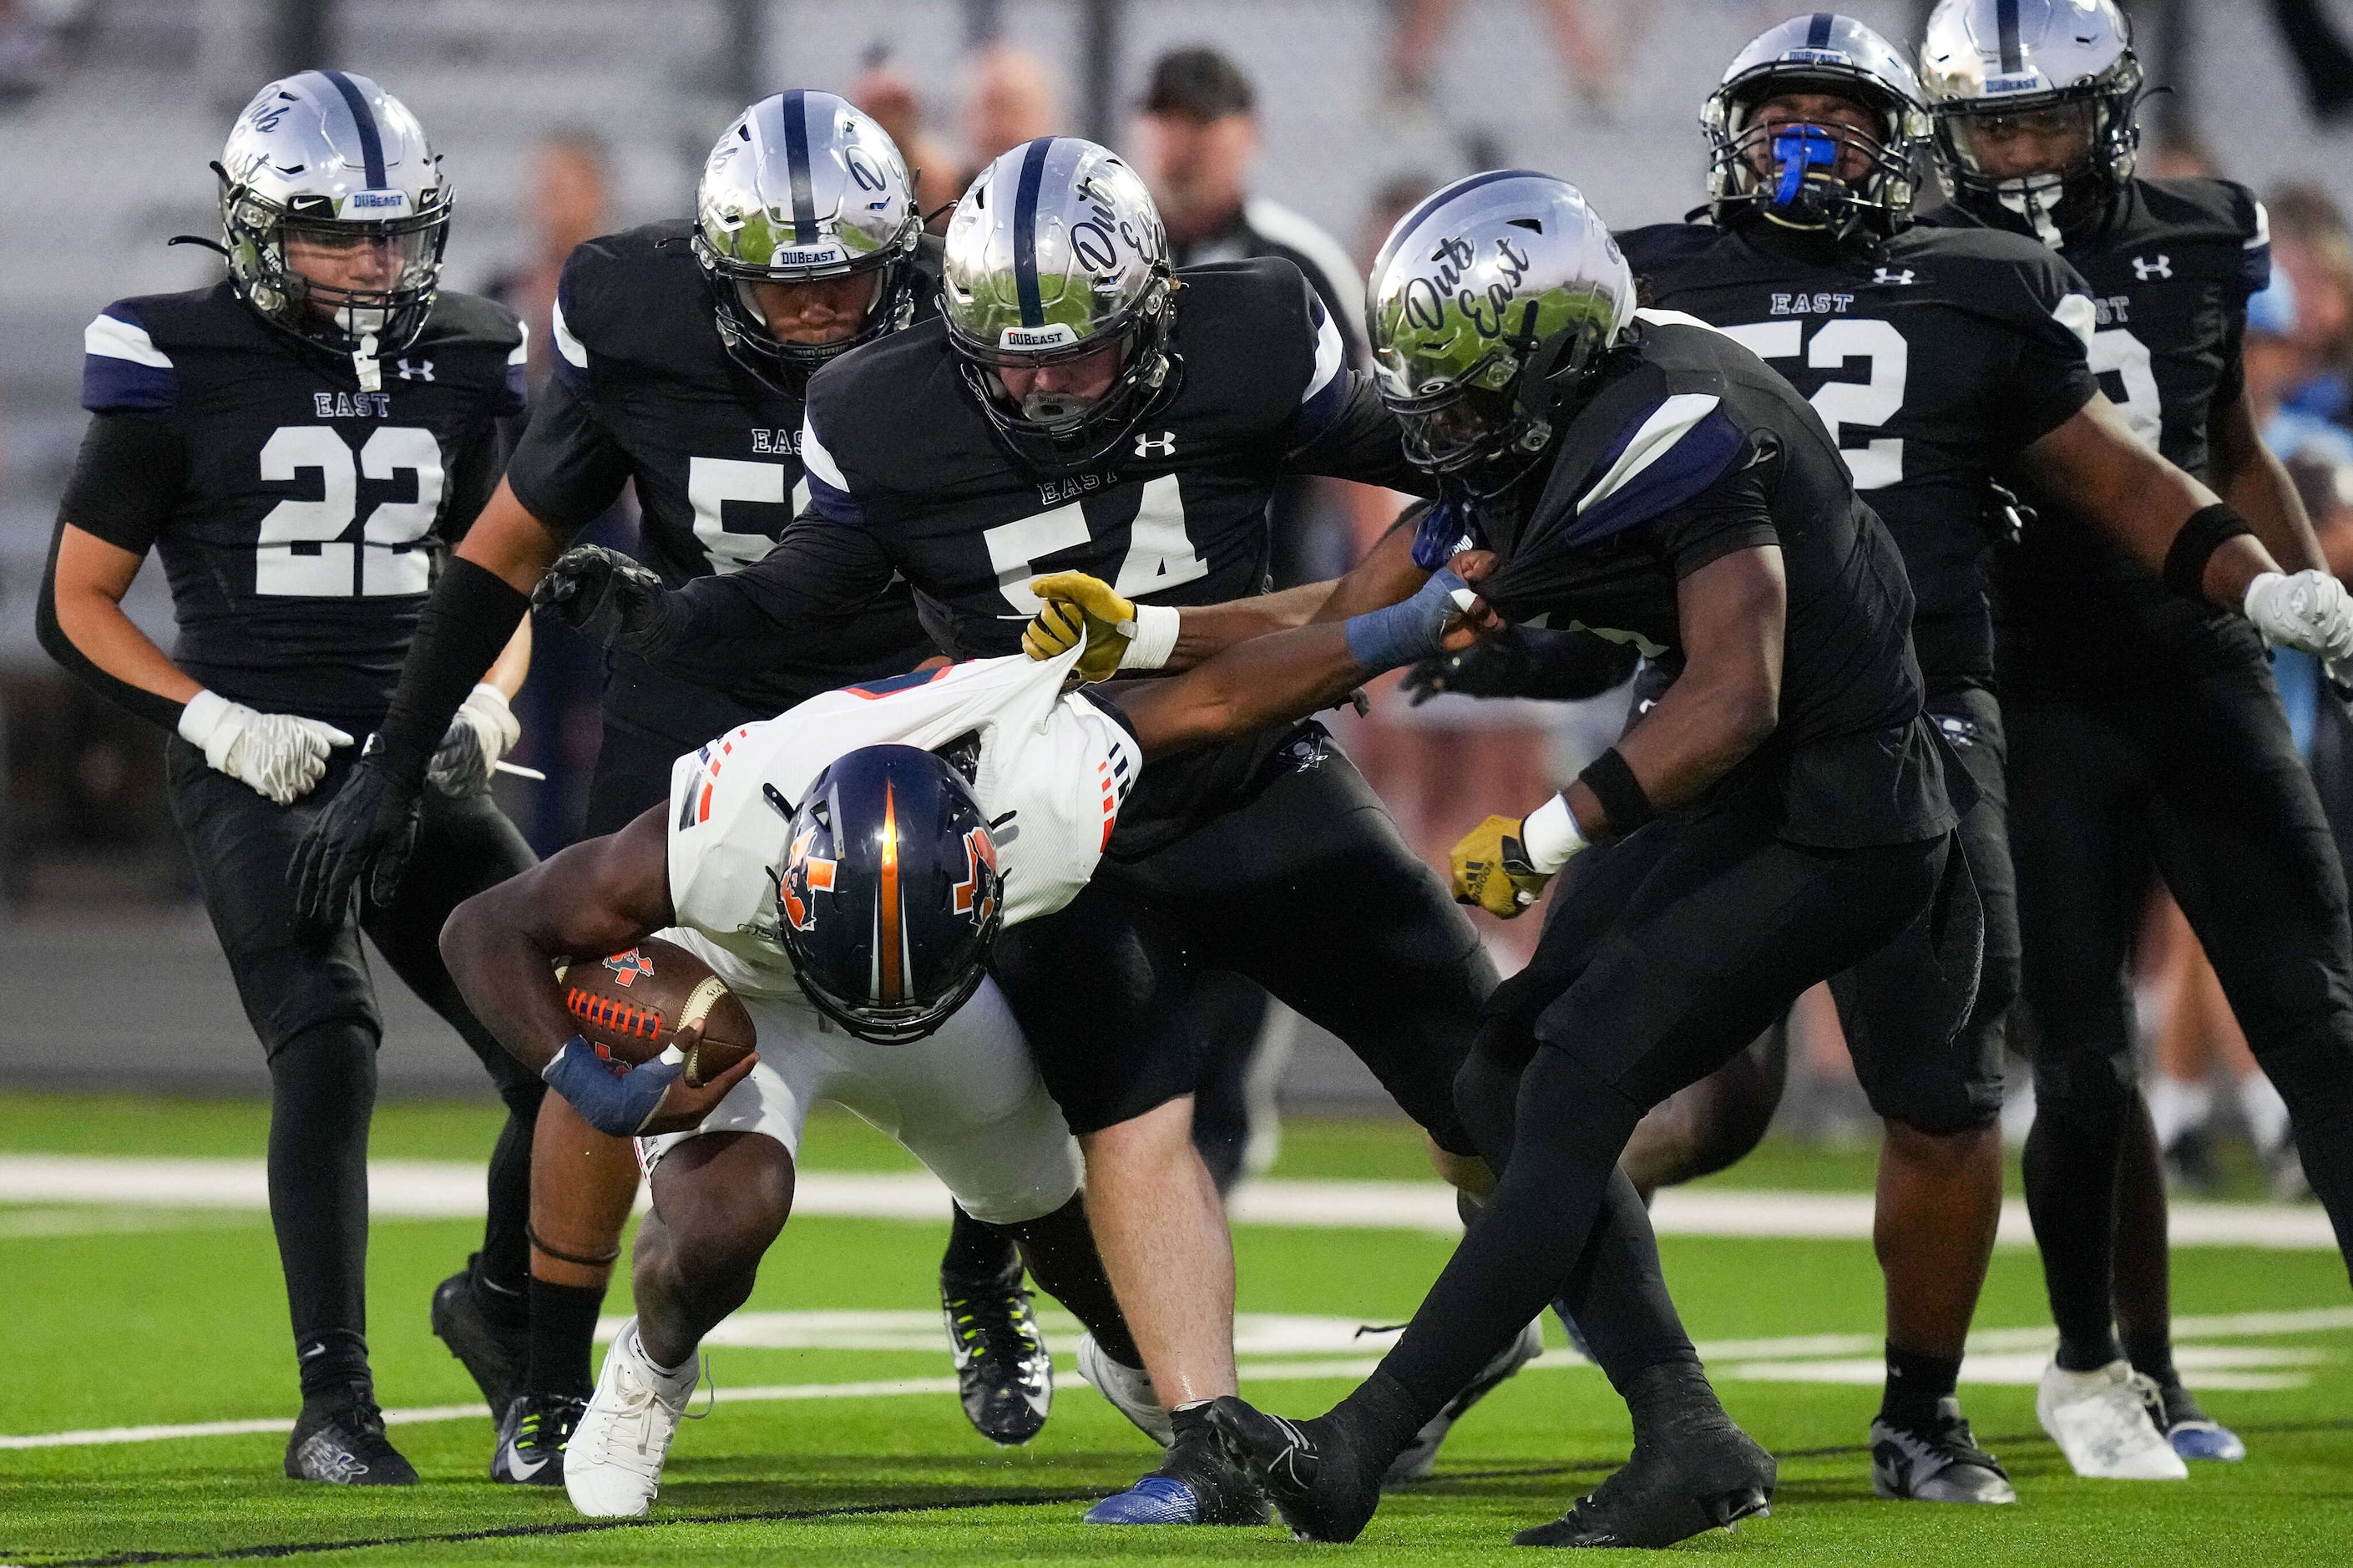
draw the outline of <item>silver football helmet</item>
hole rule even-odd
[[[435,298],[452,207],[451,190],[415,115],[369,78],[338,71],[308,70],[267,84],[238,115],[217,163],[220,214],[232,287],[266,321],[339,355],[352,355],[367,383],[380,356],[397,354],[421,331]]]
[[[1121,443],[1175,385],[1181,369],[1168,345],[1175,287],[1161,217],[1143,181],[1125,162],[1100,144],[1076,138],[1043,136],[1007,152],[982,172],[958,203],[945,237],[942,310],[970,388],[997,432],[1027,464],[1051,473],[1090,466]],[[1041,389],[1014,400],[997,371],[1049,367],[1087,357],[1115,344],[1121,356],[1117,376],[1102,395],[1089,399]]]
[[[736,361],[771,384],[791,384],[845,351],[909,324],[915,307],[915,255],[923,226],[901,151],[877,122],[835,94],[797,90],[771,96],[749,107],[718,139],[706,162],[698,190],[694,252],[711,283],[718,330]],[[863,322],[853,334],[826,342],[796,342],[772,333],[751,286],[759,282],[801,282],[846,277],[871,278]]]
[[[1878,33],[1852,17],[1825,12],[1791,18],[1760,34],[1739,52],[1702,109],[1701,121],[1711,142],[1710,211],[1720,225],[1754,214],[1783,226],[1847,235],[1863,227],[1884,236],[1908,218],[1915,194],[1913,162],[1931,134],[1919,82],[1904,57]],[[1874,137],[1841,125],[1757,124],[1754,112],[1770,97],[1791,92],[1831,94],[1854,101],[1875,116],[1882,129]],[[1839,169],[1849,151],[1862,154],[1863,174],[1842,178]]]
[[[2025,219],[2048,244],[2060,244],[2063,228],[2100,222],[2115,190],[2132,176],[2139,143],[2136,112],[2143,86],[2143,71],[2132,47],[2129,21],[2113,0],[1941,0],[1928,20],[1919,55],[1940,171],[1958,196],[1973,205],[2001,206]]]
[[[1459,475],[1473,492],[1492,492],[1517,478],[1550,445],[1557,424],[1574,409],[1635,310],[1635,281],[1615,239],[1576,187],[1551,176],[1515,169],[1471,175],[1439,191],[1400,219],[1387,239],[1371,272],[1367,308],[1376,384],[1384,403],[1402,419],[1408,456],[1426,471]]]

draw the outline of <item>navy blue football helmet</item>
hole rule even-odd
[[[821,773],[790,816],[785,864],[776,879],[779,934],[804,993],[818,1010],[860,1038],[881,1044],[907,1044],[936,1031],[977,989],[1002,916],[1001,880],[991,827],[967,781],[947,759],[916,747],[886,743],[849,751]]]

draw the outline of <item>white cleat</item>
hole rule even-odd
[[[2156,1390],[2148,1379],[2134,1372],[2128,1362],[2120,1359],[2091,1373],[2072,1373],[2052,1363],[2042,1375],[2037,1399],[2038,1416],[2077,1475],[2094,1479],[2162,1480],[2187,1479],[2188,1467],[2149,1416],[2147,1401]]]
[[[596,1390],[565,1449],[564,1480],[572,1503],[581,1514],[596,1519],[645,1516],[657,1495],[665,1458],[699,1377],[699,1363],[674,1374],[664,1374],[646,1356],[634,1317],[618,1332],[607,1354]]]
[[[1091,1333],[1083,1334],[1077,1349],[1077,1364],[1081,1376],[1145,1435],[1164,1448],[1172,1446],[1174,1436],[1171,1417],[1161,1406],[1147,1371],[1123,1366],[1100,1347]]]

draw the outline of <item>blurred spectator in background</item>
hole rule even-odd
[[[899,147],[913,178],[918,209],[931,218],[933,232],[944,232],[947,217],[963,189],[956,183],[959,168],[946,147],[924,129],[923,105],[913,84],[891,63],[888,46],[879,43],[868,51],[863,70],[842,96],[878,122]]]
[[[1606,115],[1624,99],[1626,72],[1639,47],[1649,8],[1639,0],[1529,0],[1533,8],[1543,13],[1570,85],[1588,106]],[[1386,107],[1411,118],[1428,117],[1434,108],[1434,83],[1461,0],[1401,0],[1388,50]],[[1597,27],[1594,12],[1605,14]]]
[[[968,66],[962,120],[965,164],[955,181],[958,195],[999,154],[1034,138],[1064,132],[1060,87],[1050,68],[1038,56],[1002,43],[991,43],[973,56]]]
[[[522,731],[511,760],[546,773],[544,784],[504,776],[496,781],[500,802],[542,858],[553,854],[578,837],[601,735],[600,700],[604,663],[602,647],[553,622],[537,624],[531,671],[512,706]],[[534,402],[542,395],[551,374],[553,310],[565,260],[580,244],[608,231],[610,173],[607,145],[594,131],[565,126],[544,134],[535,148],[530,175],[531,250],[515,268],[492,279],[483,291],[513,310],[529,329],[529,389]],[[585,532],[580,541],[628,550],[635,544],[637,514],[627,498]]]
[[[2170,114],[2166,124],[2151,138],[2149,147],[2141,158],[2139,173],[2158,179],[2221,177],[2221,167],[2202,135],[2194,126],[2176,123]]]
[[[2353,360],[2353,237],[2334,201],[2316,185],[2289,184],[2266,198],[2272,228],[2274,276],[2285,275],[2295,297],[2292,343],[2304,355],[2301,377],[2279,394],[2280,407],[2341,425],[2348,424],[2353,389],[2346,373]]]
[[[1153,194],[1166,228],[1173,264],[1181,267],[1267,256],[1282,257],[1298,267],[1335,320],[1352,363],[1364,364],[1363,275],[1343,247],[1311,221],[1270,199],[1247,194],[1247,178],[1258,144],[1252,83],[1231,59],[1214,49],[1192,47],[1166,54],[1155,64],[1136,125],[1137,167]],[[1271,510],[1273,536],[1272,574],[1277,587],[1339,576],[1356,559],[1350,486],[1299,478],[1278,487]]]

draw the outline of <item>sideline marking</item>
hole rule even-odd
[[[0,1154],[0,1204],[153,1205],[186,1209],[267,1209],[267,1171],[263,1160],[115,1158],[54,1154]],[[1417,1230],[1451,1237],[1461,1234],[1451,1189],[1432,1181],[1261,1181],[1243,1184],[1229,1207],[1238,1224],[1315,1228]],[[1671,1188],[1659,1193],[1651,1216],[1657,1234],[1736,1237],[1870,1240],[1874,1202],[1870,1194],[1737,1190]],[[2334,1251],[2337,1246],[2327,1215],[2317,1205],[2176,1203],[2168,1213],[2171,1245]],[[930,1173],[807,1171],[797,1178],[794,1208],[798,1215],[937,1222],[950,1200],[945,1188]],[[376,1218],[463,1218],[481,1216],[485,1196],[480,1165],[459,1162],[372,1161],[369,1166],[372,1215]],[[2001,1246],[2032,1246],[2024,1204],[2005,1202],[1999,1237]]]
[[[1852,1359],[1882,1345],[1877,1338],[1862,1335],[1812,1335],[1702,1342],[1696,1347],[1704,1361],[1723,1363],[1725,1375],[1748,1380],[1869,1383],[1884,1376],[1881,1361]],[[291,1432],[291,1418],[263,1418],[0,1436],[0,1450],[102,1446],[185,1438]],[[2292,1348],[2243,1350],[2177,1343],[2177,1361],[2200,1372],[2199,1386],[2265,1390],[2302,1384],[2302,1374],[2236,1369],[2313,1364],[2323,1353]],[[826,1384],[791,1384],[716,1388],[716,1403],[765,1403],[955,1394],[959,1384],[952,1375]],[[2177,1339],[2257,1337],[2353,1329],[2353,1307],[2175,1319]],[[2056,1331],[2031,1328],[1989,1331],[1969,1340],[1970,1362],[1998,1374],[1974,1378],[1965,1364],[1965,1382],[2036,1382]],[[1361,1379],[1379,1365],[1377,1354],[1243,1363],[1243,1382]],[[1311,1328],[1355,1336],[1357,1320],[1246,1313],[1237,1319],[1238,1337],[1312,1348]],[[936,1319],[928,1312],[743,1313],[759,1330],[795,1318],[821,1321],[826,1331],[849,1336],[897,1331],[904,1320],[922,1317],[937,1335]],[[387,1426],[490,1417],[486,1405],[467,1404],[386,1410]],[[1592,1366],[1571,1350],[1549,1346],[1533,1370],[1576,1371]],[[1075,1329],[1075,1321],[1060,1313],[1042,1313],[1043,1325],[1060,1340]],[[1385,1350],[1397,1335],[1392,1331],[1365,1334],[1357,1342],[1368,1350]],[[814,1330],[793,1340],[800,1348],[828,1348]],[[738,1346],[774,1342],[756,1333],[731,1342]],[[731,1319],[706,1342],[724,1346]],[[1058,1363],[1057,1372],[1075,1377],[1073,1367]],[[600,1337],[621,1320],[606,1320]]]

